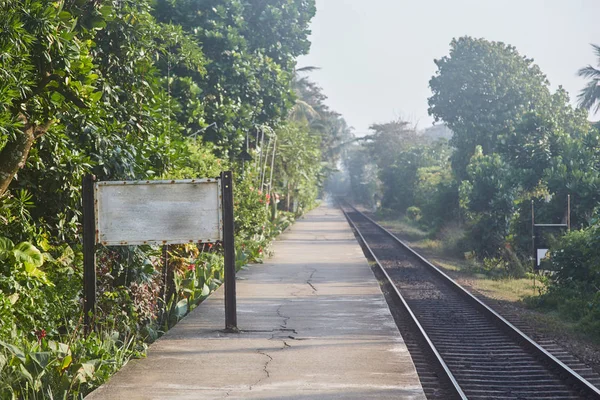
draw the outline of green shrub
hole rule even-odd
[[[412,221],[418,222],[422,217],[421,209],[420,208],[415,206],[412,206],[407,208],[406,213],[407,218]]]
[[[458,193],[458,185],[456,181],[453,177],[451,169],[446,166],[435,166],[431,167],[419,168],[417,172],[418,180],[415,189],[415,203],[422,211],[422,217],[421,222],[431,228],[437,228],[451,220],[456,218],[459,204]]]

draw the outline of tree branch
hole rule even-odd
[[[59,87],[55,90],[78,107],[81,108],[86,109],[90,108],[67,87],[61,82],[59,82]]]
[[[43,78],[42,78],[38,84],[33,88],[30,94],[20,99],[13,102],[13,107],[18,110],[18,106],[26,102],[37,95],[44,91],[48,84],[53,81],[57,81],[58,82],[61,77],[56,74],[48,74]]]
[[[86,109],[90,108],[68,88],[62,81],[60,75],[54,74],[49,74],[40,80],[40,81],[32,90],[28,95],[13,102],[13,107],[16,112],[20,112],[19,107],[21,105],[44,91],[49,84],[53,81],[57,83],[58,87],[52,89],[59,93],[69,101],[76,105],[77,107]]]

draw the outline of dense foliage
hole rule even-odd
[[[97,253],[99,294],[96,330],[84,338],[81,323],[82,258],[81,253],[81,179],[90,172],[102,180],[145,179],[181,179],[216,176],[226,168],[235,171],[236,266],[263,259],[268,253],[270,241],[300,214],[314,205],[325,176],[339,158],[339,145],[350,131],[341,117],[326,107],[323,92],[305,76],[310,69],[295,71],[297,57],[309,51],[308,25],[316,10],[312,0],[235,1],[71,0],[0,0],[0,321],[0,398],[81,398],[131,358],[144,352],[144,347],[200,303],[223,279],[221,248],[214,244],[171,246],[168,250],[169,263],[164,270],[161,249],[149,246],[100,248]],[[302,104],[309,114],[299,113]]]
[[[548,282],[549,291],[539,299],[543,303],[557,305],[565,301],[575,319],[598,333],[600,281],[596,248],[600,177],[600,131],[588,121],[587,109],[597,107],[600,94],[597,89],[598,71],[590,65],[579,72],[591,81],[579,97],[583,108],[573,108],[568,95],[561,87],[553,93],[546,78],[532,60],[519,54],[514,47],[502,43],[466,37],[451,41],[449,55],[435,61],[437,71],[430,81],[432,95],[429,99],[430,114],[452,130],[450,143],[428,137],[427,132],[417,132],[402,121],[372,126],[373,134],[366,137],[362,145],[354,147],[345,161],[354,195],[359,200],[369,204],[379,201],[382,208],[412,220],[430,231],[432,236],[442,235],[450,228],[459,238],[453,242],[455,253],[480,259],[487,265],[496,265],[504,276],[520,277],[532,271],[531,248],[531,208],[533,204],[537,223],[567,223],[567,195],[572,199],[570,222],[575,231],[563,236],[564,231],[539,232],[538,236],[551,247],[551,261],[544,268],[554,270]]]

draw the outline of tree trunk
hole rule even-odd
[[[18,172],[25,164],[30,151],[36,139],[46,133],[50,126],[50,122],[37,126],[27,122],[15,139],[8,142],[0,152],[0,198],[4,195],[13,179]],[[25,120],[25,116],[20,119]]]

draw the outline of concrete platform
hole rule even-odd
[[[106,384],[89,395],[88,399],[348,399],[425,399],[413,362],[397,329],[378,284],[342,212],[324,204],[299,221],[274,244],[275,256],[261,265],[253,265],[238,275],[238,324],[243,333],[227,334],[220,332],[224,328],[223,289],[219,290],[180,323],[150,347],[147,358],[131,361]]]

